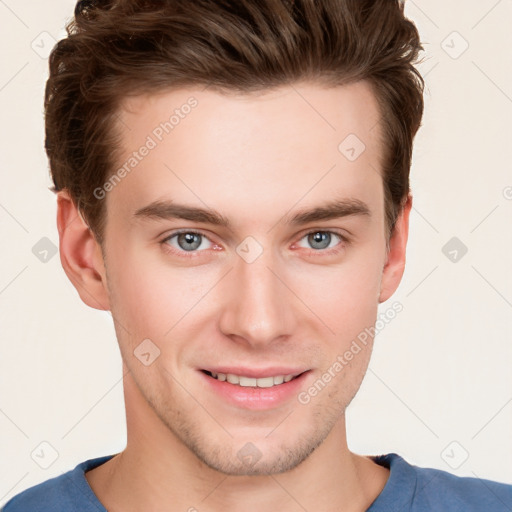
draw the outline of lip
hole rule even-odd
[[[240,367],[215,367],[203,368],[200,370],[205,370],[214,373],[218,373],[231,374],[253,378],[262,378],[274,376],[298,375],[308,370],[304,368],[298,368],[274,366],[276,367],[269,367],[264,369],[260,369]]]
[[[274,409],[293,399],[295,399],[312,371],[308,370],[288,382],[268,388],[247,387],[231,384],[226,381],[220,381],[210,376],[203,371],[198,370],[198,374],[209,390],[224,401],[239,408],[251,410],[265,410]],[[238,369],[226,372],[221,369],[219,373],[232,373],[252,377],[252,375],[246,375],[247,369]],[[280,368],[278,372],[268,374],[265,376],[278,375],[283,375],[294,374],[293,370],[289,373],[279,373],[284,369]],[[252,374],[258,373],[253,369]],[[300,371],[295,370],[295,373],[300,373]]]

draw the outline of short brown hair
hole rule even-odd
[[[389,236],[409,193],[409,173],[411,164],[413,139],[420,125],[423,112],[423,79],[415,67],[419,51],[423,50],[415,24],[404,17],[404,0],[90,0],[77,2],[74,18],[66,26],[68,36],[56,44],[49,58],[50,73],[45,92],[45,144],[55,191],[66,188],[98,241],[102,243],[105,224],[105,203],[92,192],[104,184],[108,175],[112,174],[119,140],[114,129],[121,100],[130,95],[203,84],[220,92],[250,93],[305,80],[333,87],[365,79],[371,84],[380,108],[382,143],[382,172],[385,195],[385,218]]]

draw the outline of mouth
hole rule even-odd
[[[306,387],[309,381],[314,377],[311,369],[303,370],[302,368],[278,367],[259,369],[248,367],[225,367],[197,370],[202,379],[206,392],[211,393],[223,402],[239,409],[258,411],[265,411],[274,410],[293,402],[302,389]]]
[[[270,388],[282,385],[282,384],[287,383],[299,377],[307,371],[293,374],[286,374],[261,377],[258,378],[249,376],[203,370],[201,371],[213,379],[223,382],[227,382],[240,387],[259,388]]]

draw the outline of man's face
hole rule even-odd
[[[344,418],[344,411],[359,388],[371,355],[372,339],[314,397],[307,391],[346,351],[361,332],[375,324],[381,288],[386,257],[383,184],[380,172],[379,113],[369,85],[361,83],[328,89],[309,84],[281,88],[260,96],[226,96],[202,89],[174,91],[156,96],[140,96],[125,102],[119,114],[123,153],[116,170],[138,151],[137,163],[125,168],[130,170],[106,195],[105,263],[110,305],[124,362],[137,386],[130,387],[127,400],[144,398],[149,406],[141,412],[148,427],[159,423],[210,467],[231,474],[262,474],[289,470],[304,461]],[[246,387],[216,380],[203,371],[230,370],[251,377],[301,373],[300,378],[270,387]],[[213,224],[212,219],[171,217],[146,206],[158,201],[195,208],[216,210],[230,225]],[[337,201],[351,201],[350,206],[366,204],[368,215],[357,209],[352,215],[291,221],[299,213],[326,206]],[[162,125],[177,110],[173,129],[163,130]],[[192,95],[197,102],[192,108],[183,107]]]

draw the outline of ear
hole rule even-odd
[[[59,245],[60,257],[62,265],[66,274],[78,292],[80,297],[84,303],[93,308],[101,310],[109,310],[108,290],[106,284],[106,275],[101,247],[88,226],[83,219],[66,189],[57,193],[57,223],[60,241]]]
[[[406,246],[408,238],[409,222],[409,216],[412,205],[412,195],[409,194],[406,202],[396,221],[389,244],[389,249],[387,255],[387,260],[384,266],[381,284],[381,289],[379,299],[379,303],[386,301],[391,297],[398,287],[402,278],[405,267],[406,255]]]

